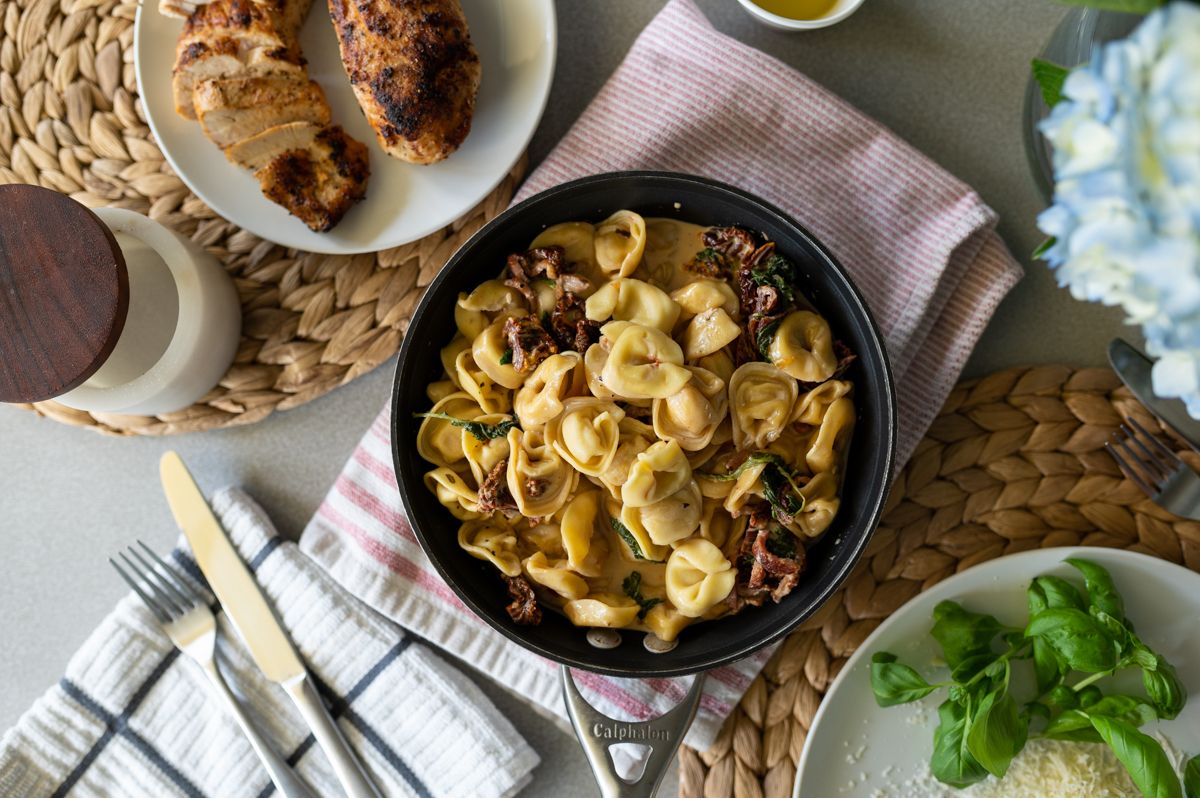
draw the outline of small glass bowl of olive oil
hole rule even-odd
[[[841,21],[850,16],[862,4],[863,0],[739,0],[742,6],[753,16],[760,21],[775,28],[788,31],[807,30],[825,27]]]

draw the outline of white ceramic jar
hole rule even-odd
[[[38,401],[51,398],[67,406],[85,411],[155,416],[187,408],[210,391],[227,371],[240,344],[241,312],[236,289],[219,262],[194,243],[145,216],[126,210],[101,208],[92,211],[57,193],[29,186],[0,186],[0,289],[7,290],[9,301],[0,305],[0,331],[20,343],[0,350],[0,395],[0,401]]]

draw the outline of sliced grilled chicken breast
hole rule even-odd
[[[329,125],[331,118],[330,110],[323,91],[316,82],[288,75],[205,81],[196,88],[193,99],[196,114],[205,133],[218,147],[225,149],[274,127],[294,122],[306,122],[321,126]]]
[[[177,45],[172,87],[178,113],[188,118],[199,118],[204,133],[235,163],[255,173],[264,195],[301,219],[314,231],[327,231],[337,223],[351,206],[364,197],[369,176],[368,149],[332,124],[329,104],[320,86],[308,78],[297,37],[311,0],[212,0],[189,15]]]
[[[332,228],[353,205],[364,197],[369,174],[368,152],[365,145],[349,137],[339,125],[320,128],[304,148],[289,149],[277,155],[256,172],[263,194],[269,199],[285,208],[316,232],[325,232]]]
[[[339,38],[342,61],[359,102],[382,147],[392,156],[415,163],[431,163],[444,159],[461,145],[470,129],[480,77],[480,62],[470,39],[467,22],[458,0],[328,0],[331,16]]]
[[[195,119],[194,96],[195,87],[206,81],[234,77],[288,76],[299,80],[307,77],[303,59],[297,51],[278,48],[254,48],[244,51],[235,40],[225,37],[218,37],[208,40],[180,41],[173,73],[173,92],[176,111],[185,118]]]
[[[277,157],[288,151],[308,150],[312,147],[323,127],[309,122],[294,122],[270,128],[256,135],[235,143],[226,150],[227,158],[250,171],[256,172],[266,166]]]

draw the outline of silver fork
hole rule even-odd
[[[1124,474],[1151,499],[1175,515],[1200,521],[1200,476],[1173,451],[1131,417],[1127,417],[1119,432],[1105,446]]]
[[[216,693],[225,703],[253,747],[281,795],[287,798],[317,798],[312,790],[293,770],[255,726],[220,674],[215,657],[216,625],[214,616],[204,599],[180,576],[145,544],[137,541],[146,556],[133,547],[119,554],[124,567],[111,557],[108,561],[158,619],[174,645],[187,656],[201,666]]]

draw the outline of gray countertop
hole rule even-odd
[[[0,729],[12,725],[24,709],[59,677],[70,655],[123,592],[104,558],[136,536],[163,549],[176,535],[157,483],[157,461],[164,449],[179,449],[205,488],[239,484],[264,505],[285,535],[297,536],[365,429],[388,397],[393,361],[373,373],[320,400],[249,427],[166,439],[115,439],[91,434],[0,406],[0,536],[5,550],[0,592],[0,684]],[[822,31],[786,35],[758,25],[732,0],[698,0],[717,27],[799,69],[876,118],[972,186],[1001,214],[1000,233],[1027,269],[1027,276],[1003,303],[968,367],[971,376],[1014,365],[1056,362],[1101,365],[1106,342],[1123,328],[1116,312],[1072,301],[1046,269],[1027,258],[1040,239],[1033,220],[1042,206],[1025,162],[1021,126],[1021,104],[1029,62],[1065,10],[1049,0],[869,0],[850,20]],[[663,0],[557,0],[560,32],[558,70],[546,115],[532,145],[532,161],[540,161],[584,108]],[[596,792],[576,744],[495,685],[484,685],[544,759],[526,796],[590,795]],[[663,794],[676,791],[672,780]]]

